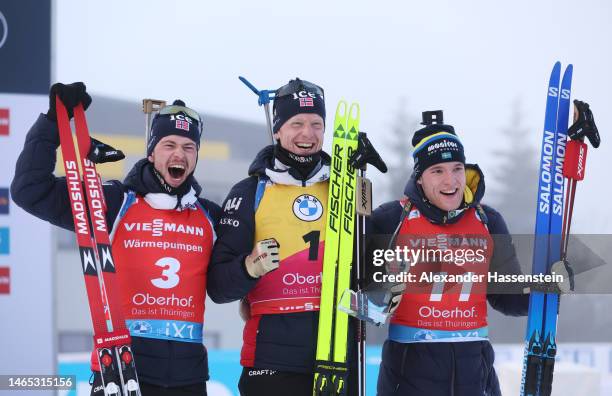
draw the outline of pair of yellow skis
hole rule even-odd
[[[353,102],[350,106],[343,100],[338,103],[335,116],[330,171],[327,220],[323,268],[322,284],[313,395],[317,396],[346,394],[348,372],[347,357],[348,333],[348,314],[337,310],[343,292],[350,288],[353,257],[356,209],[356,170],[348,164],[350,156],[357,150],[360,113],[358,104]]]

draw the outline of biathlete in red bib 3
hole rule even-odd
[[[192,175],[197,163],[203,123],[199,115],[179,100],[172,105],[161,108],[151,124],[146,157],[136,163],[123,182],[112,180],[101,184],[105,212],[100,219],[92,215],[92,225],[107,224],[106,235],[110,237],[116,275],[118,312],[110,310],[111,315],[122,316],[129,334],[141,392],[144,396],[157,395],[206,395],[206,382],[209,378],[207,352],[202,339],[204,319],[208,264],[215,239],[214,229],[220,213],[218,205],[199,196],[201,188]],[[40,115],[28,133],[23,150],[19,156],[11,189],[12,197],[17,204],[36,217],[68,230],[75,229],[68,191],[81,182],[67,183],[67,178],[53,176],[62,127],[69,127],[68,118],[74,116],[77,124],[84,124],[84,112],[92,101],[82,82],[66,85],[58,83],[51,87],[49,112]],[[99,362],[106,363],[93,353],[92,357],[93,383],[91,395],[108,395],[107,381],[102,381]],[[80,154],[93,162],[100,162],[100,148],[109,148],[92,138],[91,151]],[[109,303],[111,299],[106,273],[104,280]],[[104,299],[101,295],[89,295],[91,307],[96,298]],[[96,316],[92,307],[92,316],[96,333]],[[61,138],[62,150],[67,142]],[[101,241],[95,236],[95,242],[99,245]]]

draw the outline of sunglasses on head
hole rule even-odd
[[[183,113],[188,116],[196,120],[201,124],[201,119],[199,114],[196,111],[184,106],[174,105],[170,105],[162,108],[159,112],[160,115],[170,115],[174,114]]]
[[[200,116],[196,111],[184,106],[174,105],[164,106],[159,112],[158,115],[172,115],[182,113],[193,119],[197,120],[198,124],[198,128],[201,136],[202,130],[202,120]]]
[[[324,97],[324,90],[316,84],[297,78],[294,80],[292,80],[287,84],[277,89],[275,93],[275,98],[278,98],[292,95],[299,92],[304,91],[318,95]]]

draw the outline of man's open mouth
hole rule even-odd
[[[177,164],[173,164],[175,165],[171,165],[168,167],[168,171],[171,177],[175,179],[179,179],[182,178],[185,173],[185,168],[183,165]]]
[[[456,187],[455,189],[449,190],[442,190],[439,192],[443,195],[448,196],[452,196],[456,194],[458,190]]]

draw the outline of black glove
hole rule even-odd
[[[51,86],[49,96],[49,109],[47,113],[47,118],[52,121],[57,121],[56,112],[56,95],[60,97],[67,110],[69,118],[73,118],[73,110],[79,103],[83,103],[84,111],[88,108],[92,101],[91,97],[86,91],[86,86],[82,81],[66,85],[61,83],[56,83]]]
[[[356,169],[365,169],[365,165],[370,164],[377,168],[380,172],[385,173],[388,171],[387,166],[369,140],[365,132],[359,132],[358,137],[358,149],[353,153],[349,159],[349,164]]]
[[[573,140],[584,139],[584,136],[588,138],[594,148],[598,148],[600,144],[600,136],[596,127],[593,114],[588,103],[577,100],[574,100],[575,112],[574,116],[575,122],[569,127],[568,132],[569,137]]]
[[[105,163],[110,162],[116,162],[126,158],[123,152],[114,148],[111,146],[91,137],[90,140],[91,141],[90,150],[88,154],[88,159],[97,164]]]

